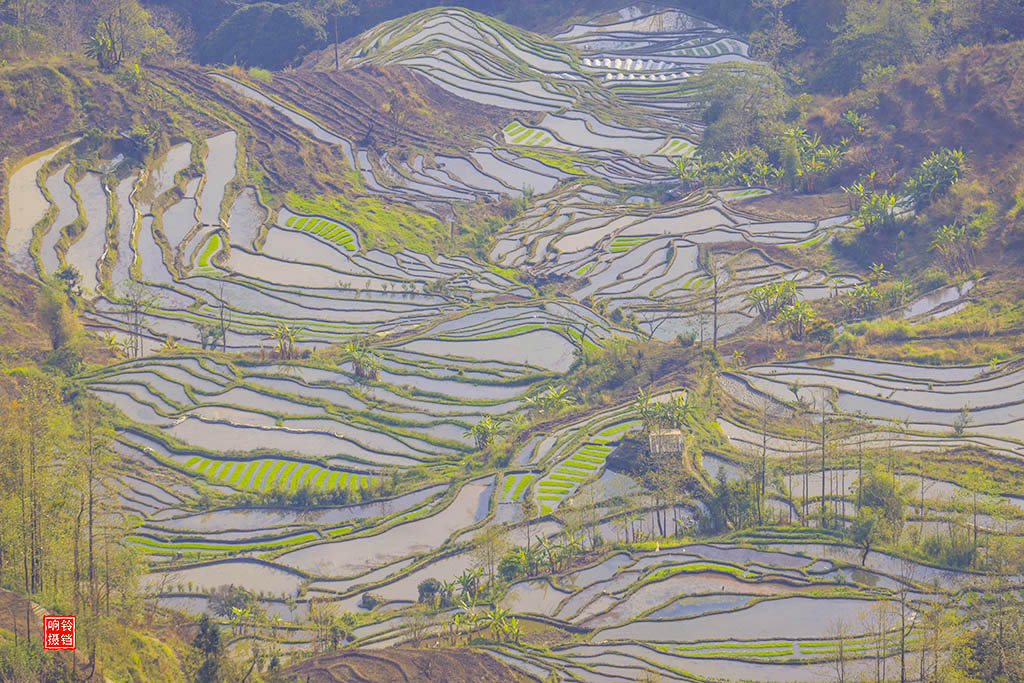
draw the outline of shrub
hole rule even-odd
[[[29,56],[41,54],[49,48],[49,42],[43,34],[28,28],[2,23],[0,27],[0,54],[12,56],[16,54],[23,56]]]
[[[918,289],[922,292],[927,292],[949,284],[949,276],[947,272],[937,267],[932,267],[923,272],[920,277],[918,283]]]
[[[434,603],[441,588],[441,582],[437,579],[432,577],[426,579],[419,583],[418,588],[418,598],[420,602],[427,602]]]
[[[523,569],[522,564],[517,556],[510,554],[502,558],[498,564],[498,574],[505,582],[511,582],[523,574]]]
[[[847,354],[852,353],[859,345],[857,338],[851,333],[849,329],[846,329],[834,339],[833,347]]]
[[[248,70],[248,76],[250,80],[262,83],[268,84],[272,82],[273,75],[269,70],[257,67],[253,67]]]
[[[209,599],[211,610],[218,616],[227,618],[231,616],[234,609],[245,609],[256,603],[256,594],[244,588],[233,585],[222,585],[212,592]]]
[[[892,319],[885,319],[872,322],[869,326],[867,332],[867,336],[871,341],[886,340],[903,340],[913,337],[914,333],[913,325],[904,320]]]
[[[77,337],[69,341],[50,353],[46,359],[45,364],[61,371],[66,375],[71,376],[76,374],[81,371],[84,365],[84,354],[81,343]]]
[[[919,209],[925,207],[948,190],[962,175],[965,169],[965,158],[962,150],[953,150],[942,148],[929,156],[917,167],[912,175],[903,186],[903,192],[909,196],[915,207]]]
[[[970,534],[954,527],[950,529],[950,534],[932,534],[925,537],[922,542],[922,550],[931,560],[942,565],[960,568],[969,567],[974,562],[975,550]]]
[[[362,595],[359,605],[362,608],[368,610],[372,610],[376,607],[384,602],[383,598],[381,596],[367,592]]]

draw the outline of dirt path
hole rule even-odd
[[[33,642],[41,642],[43,635],[42,617],[51,613],[40,605],[14,592],[0,589],[0,628],[12,632],[20,643],[28,635]],[[100,676],[92,677],[87,654],[80,649],[73,651],[58,651],[53,654],[69,669],[76,673],[76,680],[103,680]]]

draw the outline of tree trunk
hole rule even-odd
[[[24,588],[26,593],[30,593],[29,554],[29,543],[28,522],[25,489],[24,472],[23,473],[21,484],[20,499],[22,538],[22,547]]]
[[[94,472],[90,466],[88,473],[88,568],[90,615],[95,617],[97,606],[95,575],[95,567],[94,544],[95,537],[94,522],[94,504],[95,500],[94,491]]]
[[[713,270],[714,286],[713,311],[713,350],[717,350],[718,330],[718,317],[719,289],[718,274],[717,270]]]
[[[336,12],[334,19],[334,35],[335,39],[334,42],[335,64],[335,70],[340,71],[339,51],[338,26],[338,17]]]
[[[823,528],[826,521],[826,491],[825,487],[826,471],[826,427],[825,418],[824,399],[823,397],[821,419],[821,470],[822,474],[821,491],[821,522]]]
[[[80,495],[79,506],[75,521],[74,539],[73,546],[73,564],[74,562],[73,577],[74,585],[73,594],[74,598],[73,603],[77,613],[80,601],[80,585],[81,581],[80,560],[80,542],[81,528],[85,505],[84,495]]]
[[[767,403],[763,406],[762,425],[762,453],[761,462],[759,507],[758,511],[759,517],[759,524],[764,525],[764,508],[766,501],[766,464],[767,442]]]

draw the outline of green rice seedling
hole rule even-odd
[[[275,483],[280,485],[284,488],[286,488],[293,472],[299,464],[295,462],[288,462],[282,470]]]
[[[313,487],[321,490],[325,488],[324,484],[327,478],[331,474],[330,470],[322,468],[315,468],[315,476],[312,481]]]
[[[511,489],[513,485],[516,481],[521,475],[506,475],[503,480],[502,493],[502,498],[506,498]]]
[[[536,478],[536,474],[526,474],[521,477],[514,490],[512,498],[517,500],[521,497],[529,483]]]
[[[317,475],[323,469],[317,466],[316,466],[312,466],[304,473],[306,474],[302,475],[298,485],[300,487],[311,484],[315,475]]]
[[[303,476],[312,466],[308,464],[302,464],[295,469],[290,477],[285,484],[285,488],[292,490],[299,488],[300,482]]]
[[[250,485],[252,488],[256,488],[260,490],[264,489],[264,478],[267,471],[274,463],[276,461],[268,460],[262,461],[262,463]]]

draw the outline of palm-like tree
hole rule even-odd
[[[289,360],[293,358],[295,354],[294,344],[301,336],[301,328],[294,328],[282,323],[277,326],[272,333],[272,337],[277,343],[277,352],[282,359]]]
[[[796,339],[802,339],[810,322],[816,318],[816,314],[810,304],[802,301],[797,301],[781,310],[777,319],[779,323],[788,329],[791,336]]]
[[[562,545],[563,550],[567,557],[572,557],[583,552],[583,545],[585,537],[583,535],[574,533],[567,530],[564,534],[564,539]]]
[[[966,225],[959,225],[955,223],[944,225],[937,229],[929,248],[939,251],[946,263],[947,268],[951,273],[960,270],[966,270],[973,266],[980,230],[976,230],[976,234],[972,234]]]
[[[766,184],[768,180],[772,175],[774,168],[772,165],[765,162],[758,162],[754,167],[750,175],[750,179],[754,182],[751,184],[762,186]]]
[[[365,341],[357,339],[347,341],[343,348],[343,362],[352,362],[353,371],[357,378],[375,380],[379,377],[379,360]]]
[[[457,580],[446,581],[442,580],[441,583],[439,593],[439,603],[442,608],[450,606],[453,603],[455,590],[458,586]]]
[[[810,140],[805,129],[794,127],[786,130],[783,134],[783,138],[789,141],[796,143],[798,149],[803,149],[807,147]]]
[[[482,450],[490,446],[503,431],[503,420],[489,415],[483,418],[464,433],[465,436],[472,437],[478,450]]]
[[[744,294],[743,298],[750,308],[756,311],[763,321],[769,319],[770,291],[765,285],[755,287]]]
[[[244,633],[250,614],[250,608],[245,608],[231,607],[232,613],[230,617],[230,621],[233,632],[237,634]]]
[[[479,588],[479,581],[482,574],[482,570],[478,568],[476,569],[468,569],[455,579],[460,588],[462,598],[464,601],[467,597],[475,601]]]
[[[109,69],[116,65],[116,54],[113,45],[109,39],[98,34],[94,34],[87,39],[84,48],[86,56],[96,59],[101,69]]]
[[[519,620],[515,617],[509,616],[506,620],[506,632],[505,634],[508,641],[518,644],[520,639],[520,629]]]
[[[665,424],[675,429],[679,429],[684,426],[692,415],[694,410],[692,405],[688,400],[688,393],[684,391],[670,397],[668,400],[660,404],[662,418]]]
[[[643,388],[639,388],[637,397],[634,401],[633,406],[633,410],[635,414],[640,420],[643,426],[644,431],[648,432],[657,427],[659,419],[659,408],[657,404],[652,401],[649,393],[644,391]]]
[[[686,181],[688,186],[692,188],[702,184],[702,178],[707,172],[708,168],[708,164],[700,158],[692,158],[680,157],[676,163],[676,170],[679,176],[682,180]]]
[[[744,295],[744,299],[750,306],[765,321],[769,320],[783,307],[793,302],[798,295],[794,280],[777,280],[753,288]]]
[[[448,634],[452,645],[456,644],[457,640],[461,635],[466,623],[465,615],[460,612],[456,612],[449,617],[448,626]]]
[[[550,571],[554,571],[556,566],[556,546],[545,537],[538,535],[537,540],[539,551],[547,557]]]
[[[555,412],[575,402],[575,400],[564,385],[558,386],[548,385],[547,389],[535,396],[529,397],[525,400],[528,406],[542,413]]]
[[[527,576],[533,575],[536,571],[540,561],[540,552],[538,548],[532,548],[528,550],[520,546],[513,551],[516,562]]]
[[[742,167],[748,156],[747,150],[737,150],[723,155],[719,163],[721,167],[723,174],[732,179],[738,176]]]
[[[483,626],[492,630],[495,640],[501,640],[501,636],[508,630],[507,619],[509,615],[509,610],[499,607],[495,607],[483,615],[482,620]]]
[[[798,171],[798,175],[802,178],[805,191],[810,192],[814,192],[816,188],[818,180],[826,170],[826,166],[822,160],[815,155],[806,160]]]

